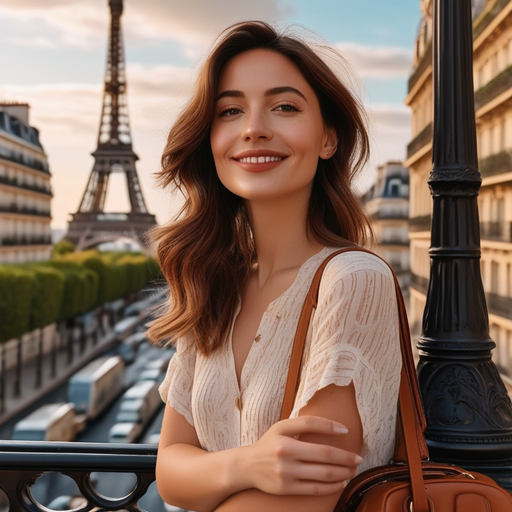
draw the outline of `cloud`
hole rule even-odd
[[[125,0],[125,9],[123,17],[123,30],[128,41],[148,42],[158,40],[176,41],[182,44],[186,53],[196,55],[198,46],[203,49],[224,28],[235,22],[250,19],[261,18],[269,20],[280,20],[296,11],[291,3],[283,5],[279,0],[263,0],[248,3],[235,0],[189,0],[185,2],[181,0]],[[89,46],[97,44],[97,37],[105,35],[109,21],[109,13],[106,0],[43,0],[3,0],[0,9],[0,17],[17,19],[23,21],[37,20],[58,31],[54,37],[58,40],[80,46]]]
[[[9,38],[7,41],[16,45],[34,48],[55,48],[57,47],[56,43],[44,37],[35,37],[21,38]]]
[[[338,43],[336,46],[350,63],[357,71],[362,78],[372,77],[384,79],[402,77],[407,77],[412,69],[412,51],[407,49],[395,47],[366,46],[350,42],[344,43]]]

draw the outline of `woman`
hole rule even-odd
[[[306,44],[293,37],[281,35],[264,22],[246,22],[228,28],[205,63],[193,99],[172,128],[163,158],[162,184],[184,188],[186,203],[178,221],[157,231],[160,264],[171,288],[168,312],[151,325],[151,336],[158,341],[171,337],[177,349],[160,392],[166,404],[157,464],[157,485],[165,502],[196,511],[332,511],[347,482],[359,471],[386,463],[392,455],[400,368],[397,311],[392,275],[386,265],[374,256],[359,251],[338,255],[327,266],[322,277],[318,306],[311,323],[294,410],[290,418],[278,422],[293,339],[300,311],[312,278],[323,259],[342,246],[364,243],[369,228],[359,203],[349,187],[352,177],[368,159],[368,140],[360,105],[324,62]]]

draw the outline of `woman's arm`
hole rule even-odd
[[[336,421],[332,421],[325,412],[329,408],[333,409],[333,400],[338,400],[338,387],[330,386],[316,394],[306,407],[308,414],[317,412],[319,417],[304,416],[281,421],[272,426],[259,441],[250,446],[214,452],[206,452],[200,448],[195,429],[181,415],[166,405],[156,469],[157,483],[161,497],[168,503],[200,512],[209,512],[213,510],[237,510],[259,504],[264,505],[270,510],[286,511],[285,503],[294,503],[294,511],[309,510],[312,505],[320,504],[321,496],[325,496],[328,503],[335,501],[345,486],[344,481],[354,476],[359,459],[353,452],[358,450],[359,446],[340,441],[346,438],[358,438],[353,432],[346,433],[346,429]],[[341,410],[349,411],[342,402],[338,402]],[[304,501],[309,504],[304,509]]]
[[[321,445],[328,445],[361,454],[363,447],[362,427],[356,403],[354,387],[352,383],[348,386],[342,387],[331,385],[317,392],[304,408],[300,411],[299,416],[303,418],[318,416],[340,422],[347,426],[348,434],[341,436],[313,433],[300,435],[300,440]],[[233,495],[216,508],[214,512],[259,512],[263,510],[270,512],[332,512],[343,490],[344,486],[335,492],[325,495],[315,495],[311,492],[309,496],[278,496],[262,492],[256,489],[246,490]],[[352,478],[355,474],[357,465],[345,468],[351,473],[345,478]],[[324,465],[323,471],[329,471],[329,466]],[[319,445],[318,450],[324,451]],[[325,477],[330,477],[326,472]]]
[[[250,446],[209,453],[200,448],[195,429],[175,410],[167,406],[163,424],[157,463],[157,483],[160,494],[165,501],[177,506],[202,512],[219,511],[261,510],[261,505],[270,511],[310,511],[313,506],[319,511],[332,509],[345,485],[344,481],[353,476],[357,465],[360,461],[353,452],[360,452],[362,444],[361,428],[353,389],[330,386],[318,392],[302,411],[300,417],[279,422],[272,426],[257,443]],[[349,428],[349,433],[337,422],[342,417]]]

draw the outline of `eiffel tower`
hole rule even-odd
[[[156,223],[155,216],[149,213],[144,200],[135,165],[138,157],[132,149],[126,93],[126,84],[125,65],[121,27],[121,17],[123,10],[123,0],[109,0],[111,19],[108,58],[105,81],[102,113],[97,148],[92,154],[95,161],[86,189],[77,212],[72,215],[66,238],[75,244],[77,251],[96,246],[102,242],[113,241],[121,237],[128,237],[137,241],[144,250],[147,246],[143,234]],[[110,213],[104,212],[105,199],[110,175],[114,172],[125,172],[131,209],[130,213]]]

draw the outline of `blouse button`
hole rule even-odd
[[[243,405],[242,400],[240,396],[237,396],[235,400],[235,404],[238,410],[241,411],[242,411]]]
[[[254,340],[256,343],[260,341],[261,337],[261,334],[258,334]]]

